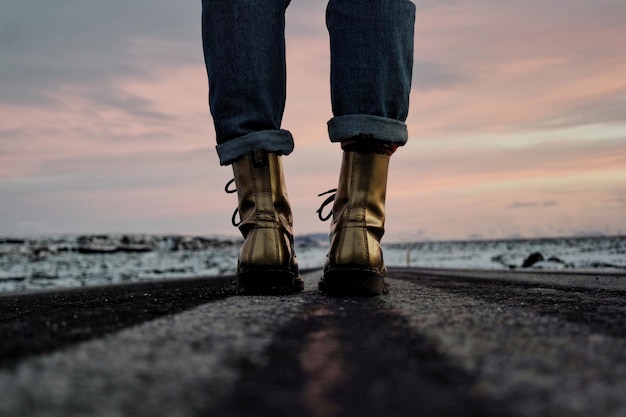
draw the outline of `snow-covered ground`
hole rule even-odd
[[[443,268],[492,269],[521,269],[526,268],[560,270],[604,270],[623,271],[626,275],[626,236],[606,237],[560,238],[521,240],[465,241],[445,242],[425,242],[385,245],[385,259],[388,265]]]
[[[241,240],[237,238],[208,236],[102,235],[82,236],[47,236],[23,238],[0,237],[0,292],[8,292],[94,285],[164,279],[225,275],[234,274],[238,250]],[[585,270],[605,270],[626,271],[626,236],[614,237],[561,238],[531,240],[397,243],[384,245],[386,263],[390,266],[411,266],[443,268],[503,269],[526,268]],[[327,237],[323,235],[310,235],[297,238],[297,255],[301,268],[315,268],[323,265],[327,249]]]

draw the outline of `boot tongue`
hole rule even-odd
[[[373,135],[369,134],[360,134],[360,135],[348,140],[342,141],[341,146],[343,151],[347,152],[368,153],[374,153],[390,156],[398,149],[398,144],[391,142],[378,140],[373,138]]]

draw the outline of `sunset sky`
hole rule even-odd
[[[387,202],[387,241],[563,236],[587,234],[626,234],[626,0],[426,0],[417,2],[414,76],[408,125],[410,140],[392,157]],[[236,234],[229,221],[237,199],[222,189],[232,175],[230,167],[219,167],[214,147],[214,132],[207,104],[208,91],[200,38],[200,1],[142,0],[79,1],[3,0],[0,16],[0,235],[121,232],[207,234]],[[324,1],[294,0],[287,11],[288,97],[283,127],[294,134],[297,149],[284,162],[289,193],[294,210],[296,233],[326,232],[330,224],[320,223],[315,212],[322,200],[316,195],[336,186],[341,151],[327,140],[326,122],[332,117],[329,100],[329,56]]]

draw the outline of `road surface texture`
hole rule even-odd
[[[306,291],[294,296],[234,296],[231,277],[149,283],[0,296],[0,416],[304,416],[321,417],[346,416],[583,416],[626,417],[626,278],[624,274],[391,269],[391,294],[374,298],[328,298],[315,289],[319,271],[306,274]]]

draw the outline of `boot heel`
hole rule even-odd
[[[304,281],[299,277],[288,271],[271,269],[254,269],[256,270],[240,271],[236,279],[236,293],[243,295],[268,295],[293,294],[302,291],[304,287]]]
[[[325,271],[323,276],[318,284],[318,289],[325,294],[332,296],[372,296],[388,294],[389,290],[389,283],[380,272],[374,270],[352,269],[333,269]]]

